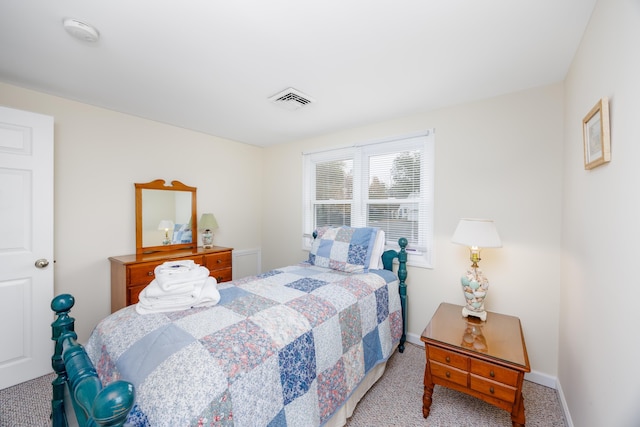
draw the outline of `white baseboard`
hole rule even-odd
[[[557,389],[557,378],[544,373],[537,371],[533,370],[530,372],[525,374],[525,380],[527,380],[543,386],[548,387],[553,389]]]
[[[420,340],[420,336],[411,333],[407,333],[406,340],[411,343],[419,346],[424,347],[424,343]]]
[[[567,402],[566,401],[561,385],[559,381],[557,381],[557,388],[556,388],[562,407],[563,412],[565,417],[566,425],[568,427],[574,427],[570,414]]]

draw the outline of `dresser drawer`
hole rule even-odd
[[[166,262],[179,261],[192,260],[197,264],[202,264],[202,256],[192,257],[175,259],[171,259],[150,263],[144,263],[128,266],[129,279],[128,286],[142,285],[147,285],[155,278],[154,271],[156,267]]]
[[[505,384],[517,387],[519,372],[505,367],[488,362],[472,359],[470,373]]]
[[[494,397],[507,402],[514,402],[517,389],[513,387],[483,378],[472,374],[470,377],[470,388],[485,395]]]
[[[154,270],[156,266],[162,263],[153,263],[151,264],[142,264],[128,267],[129,278],[128,283],[129,286],[144,285],[148,285],[154,278]]]
[[[432,377],[440,378],[447,381],[457,384],[464,387],[468,387],[468,373],[465,371],[430,360],[430,369]]]
[[[431,360],[439,362],[446,365],[455,367],[459,369],[467,371],[468,367],[469,358],[454,352],[443,349],[429,345],[427,348],[427,357]]]
[[[216,270],[210,270],[210,276],[215,278],[217,283],[227,282],[232,280],[232,268],[224,268],[226,269]]]
[[[145,289],[147,285],[140,285],[136,286],[132,286],[127,288],[127,295],[129,303],[130,304],[137,304],[139,301],[139,296],[141,292]]]
[[[204,256],[204,266],[211,271],[225,269],[232,267],[232,257],[231,252],[224,252],[220,253],[216,253],[210,254]]]

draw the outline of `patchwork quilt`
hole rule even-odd
[[[402,320],[397,275],[385,270],[370,270],[366,273],[347,273],[304,263],[233,282],[217,284],[222,298],[216,306],[174,312],[139,315],[133,305],[114,313],[99,323],[85,347],[104,385],[119,379],[131,381],[136,389],[136,403],[127,422],[132,426],[211,426],[216,425],[259,426],[315,426],[324,424],[343,405],[371,368],[389,358],[402,334]]]

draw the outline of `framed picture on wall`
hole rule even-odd
[[[604,97],[595,105],[583,119],[584,164],[585,169],[591,169],[610,161],[610,144],[609,113],[608,98]]]

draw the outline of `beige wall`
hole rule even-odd
[[[565,90],[564,192],[562,254],[562,289],[560,319],[559,377],[574,424],[581,427],[618,426],[640,426],[640,365],[638,361],[638,298],[634,288],[638,286],[638,241],[640,237],[640,199],[638,188],[640,181],[640,56],[637,51],[640,38],[640,2],[629,0],[599,0],[566,79]],[[605,96],[610,97],[611,143],[611,162],[590,171],[583,170],[581,120],[598,100]]]
[[[109,256],[135,253],[135,214],[134,183],[162,179],[168,181],[177,180],[198,188],[198,212],[215,212],[220,227],[214,239],[216,244],[241,249],[260,247],[261,217],[260,183],[262,172],[262,150],[256,147],[198,133],[0,83],[0,105],[54,116],[55,129],[54,180],[55,294],[69,292],[77,298],[73,314],[78,321],[77,332],[81,341],[85,341],[98,321],[110,313],[110,285]]]
[[[521,317],[532,367],[542,381],[554,382],[557,370],[559,289],[560,285],[560,248],[563,111],[563,86],[557,84],[548,86],[320,137],[265,149],[265,170],[263,186],[263,270],[305,259],[306,253],[301,250],[302,218],[301,184],[302,174],[302,152],[323,147],[342,146],[435,128],[435,269],[409,268],[408,288],[409,300],[408,328],[413,340],[417,340],[438,305],[443,301],[461,304],[464,300],[458,279],[469,264],[467,249],[449,242],[460,217],[486,217],[495,219],[504,247],[484,251],[481,266],[492,284],[485,305],[490,310]]]

